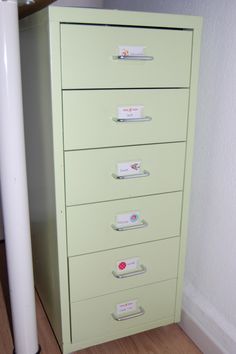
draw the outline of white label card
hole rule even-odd
[[[134,257],[134,258],[127,259],[118,261],[116,265],[116,271],[119,273],[127,272],[131,272],[137,270],[139,267],[140,263],[140,259],[138,257]]]
[[[117,163],[117,175],[119,176],[123,176],[139,174],[141,173],[141,161],[139,160],[137,161],[131,161],[127,162]]]
[[[118,118],[127,119],[132,119],[143,118],[144,114],[144,106],[138,105],[134,106],[130,106],[118,107],[117,114]]]
[[[143,46],[136,46],[120,45],[119,48],[119,55],[124,56],[142,56],[144,55],[144,51],[145,47]]]
[[[131,300],[124,303],[118,304],[116,306],[116,311],[117,315],[124,315],[128,312],[136,312],[137,310],[137,300]]]
[[[117,215],[116,218],[116,223],[115,223],[117,227],[124,227],[137,225],[141,223],[140,214],[140,212],[138,211],[133,211],[126,213]]]

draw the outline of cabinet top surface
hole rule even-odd
[[[21,19],[21,24],[26,26],[30,24],[45,21],[51,23],[67,23],[100,24],[121,25],[152,27],[174,28],[196,30],[201,29],[202,21],[202,17],[181,15],[156,13],[141,12],[100,9],[89,8],[67,7],[62,7],[50,6],[22,20]]]

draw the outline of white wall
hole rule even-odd
[[[203,16],[204,24],[202,42],[202,53],[200,73],[198,108],[196,126],[196,136],[189,229],[189,237],[186,268],[184,299],[184,307],[213,339],[223,348],[223,353],[236,354],[236,20],[236,1],[224,0],[151,0],[147,1],[139,0],[105,0],[104,7],[109,8],[151,11],[197,15]]]

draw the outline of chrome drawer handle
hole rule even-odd
[[[111,119],[117,123],[127,123],[138,122],[142,122],[151,121],[152,119],[152,117],[148,116],[144,116],[146,117],[138,118],[117,118],[115,117]]]
[[[144,170],[142,173],[130,175],[119,176],[116,174],[112,174],[112,177],[119,180],[128,179],[137,178],[146,177],[150,176],[150,173],[148,171]]]
[[[120,317],[119,317],[113,313],[112,314],[113,319],[117,321],[123,321],[138,317],[144,315],[145,313],[144,309],[140,306],[139,309],[140,310],[136,313]]]
[[[143,228],[148,226],[148,223],[144,220],[142,220],[140,224],[133,225],[129,226],[122,227],[118,227],[112,224],[111,227],[114,229],[112,230],[119,231],[127,231],[137,229]]]
[[[140,269],[134,271],[121,274],[118,273],[114,271],[112,271],[112,275],[116,278],[121,279],[128,278],[134,276],[140,275],[146,273],[147,270],[145,266],[141,265],[140,264]]]
[[[113,56],[113,59],[116,60],[133,61],[150,61],[154,60],[154,57],[152,56],[134,56],[128,55],[126,56],[120,55],[116,56]]]

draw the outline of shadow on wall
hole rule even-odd
[[[2,212],[1,197],[1,192],[0,195],[0,241],[4,239],[3,224]]]

